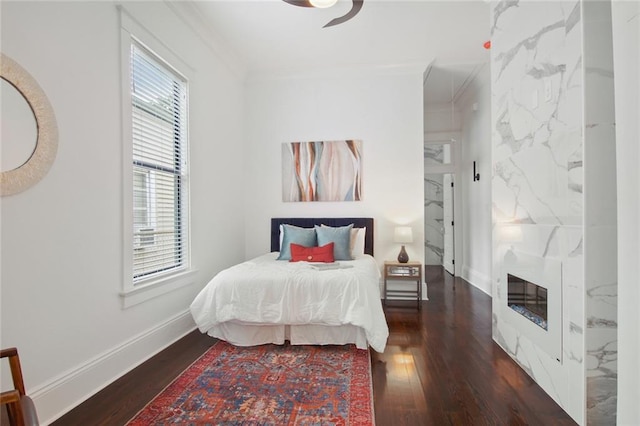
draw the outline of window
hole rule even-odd
[[[132,258],[132,281],[134,285],[185,270],[189,267],[188,217],[187,102],[187,81],[164,61],[135,40],[131,39],[129,61],[131,106],[131,134],[132,198],[131,205],[133,243]]]

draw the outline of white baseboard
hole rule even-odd
[[[195,324],[188,309],[146,331],[78,366],[62,374],[45,384],[30,391],[30,395],[35,403],[41,425],[48,425],[105,387],[187,334],[195,329]]]
[[[461,277],[467,281],[472,285],[485,293],[490,296],[492,295],[492,291],[491,278],[484,274],[474,270],[465,265],[462,269]]]

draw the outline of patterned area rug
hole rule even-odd
[[[127,425],[192,424],[241,425],[374,425],[370,359],[368,351],[357,349],[354,345],[334,346],[315,346],[267,345],[251,347],[236,347],[223,341],[218,341],[200,358],[189,367],[131,420]]]

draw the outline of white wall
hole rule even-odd
[[[462,127],[462,118],[459,110],[450,103],[442,104],[440,103],[427,105],[424,109],[425,120],[424,127],[425,136],[423,140],[427,141],[442,140],[442,133],[449,132],[458,132]]]
[[[458,101],[456,107],[460,111],[462,127],[460,148],[461,154],[456,185],[461,194],[462,202],[460,207],[461,224],[458,228],[460,235],[461,256],[456,263],[460,269],[460,275],[466,280],[486,293],[491,294],[492,247],[491,242],[491,85],[489,64],[485,64],[476,75],[473,81]],[[476,161],[476,172],[480,174],[480,180],[473,181],[473,161]]]
[[[640,134],[638,118],[640,91],[637,77],[640,73],[640,55],[638,44],[640,37],[640,2],[612,1],[612,7],[615,90],[618,204],[618,365],[618,407],[617,420],[619,425],[640,425],[640,371],[638,364],[640,357],[640,316],[637,311],[640,304],[640,294],[638,283],[640,272],[640,225],[639,221],[640,177],[637,166],[640,161],[640,152],[637,147]]]
[[[37,184],[23,193],[2,198],[1,331],[1,347],[18,346],[28,392],[34,397],[41,421],[46,423],[195,327],[187,308],[198,290],[215,272],[244,258],[242,199],[243,183],[242,154],[243,88],[239,79],[162,2],[126,3],[136,19],[188,65],[190,74],[192,243],[192,263],[198,271],[195,284],[124,310],[119,293],[122,289],[122,193],[120,75],[120,26],[117,8],[113,2],[2,2],[2,51],[23,66],[37,80],[53,105],[59,129],[59,150],[50,172]]]
[[[248,82],[246,94],[247,116],[247,136],[246,161],[247,181],[245,207],[247,222],[246,250],[247,258],[269,251],[269,229],[271,217],[350,216],[365,216],[375,218],[375,257],[379,261],[396,258],[400,247],[392,242],[393,225],[401,220],[413,227],[414,243],[406,246],[410,258],[423,261],[423,246],[422,73],[424,69],[360,69],[337,71],[315,75],[255,78]],[[286,203],[282,201],[281,186],[281,143],[295,141],[359,139],[363,141],[363,178],[362,202],[334,202]]]

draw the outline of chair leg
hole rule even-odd
[[[9,421],[10,426],[24,426],[25,424],[22,408],[20,405],[20,402],[15,403],[7,404],[7,410]]]

